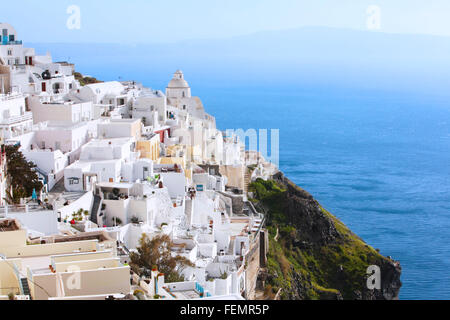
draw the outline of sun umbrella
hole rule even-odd
[[[36,191],[34,188],[32,194],[32,199],[35,200],[37,200],[37,196]]]

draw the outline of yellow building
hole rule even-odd
[[[160,139],[159,135],[154,135],[151,139],[147,140],[138,140],[136,146],[136,150],[140,152],[140,157],[143,158],[152,160],[156,162],[159,159],[160,155]]]

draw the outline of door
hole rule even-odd
[[[148,167],[144,167],[143,170],[143,179],[144,181],[148,179],[149,175],[149,169]]]
[[[3,45],[7,45],[8,41],[8,31],[7,29],[3,29],[2,32],[2,41]]]
[[[42,82],[42,90],[40,91],[45,92],[46,92],[46,83],[44,82]]]

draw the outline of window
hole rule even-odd
[[[69,178],[69,185],[78,185],[80,181],[80,180],[81,179],[77,178],[71,177],[73,178]]]
[[[12,49],[8,49],[7,51],[7,55],[10,56],[12,56]]]
[[[10,35],[9,37],[9,41],[12,42],[16,41],[15,40],[15,36],[14,35]]]

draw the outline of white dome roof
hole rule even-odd
[[[169,84],[167,88],[189,88],[189,84],[184,80],[184,76],[182,71],[181,70],[177,70],[174,75],[173,79],[169,82]]]
[[[172,79],[169,83],[168,88],[189,88],[189,86],[187,82],[183,79]]]

